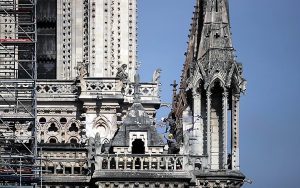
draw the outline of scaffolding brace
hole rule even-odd
[[[36,84],[37,77],[36,54],[37,26],[36,21],[36,0],[1,0],[0,3],[0,186],[14,186],[18,183],[19,187],[29,186],[40,181],[37,165],[38,161],[37,150],[37,123],[36,119],[37,113],[37,107]]]

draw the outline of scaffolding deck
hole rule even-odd
[[[25,186],[40,181],[35,171],[35,163],[37,156],[36,127],[36,80],[36,41],[37,37],[36,24],[36,0],[1,0],[0,3],[0,143],[1,158],[0,175],[0,183],[4,183],[11,182],[11,186],[6,186],[7,188],[19,187],[30,188],[33,186]],[[21,134],[17,130],[18,126],[25,127]]]

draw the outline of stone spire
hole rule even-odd
[[[189,151],[197,155],[208,155],[208,168],[215,170],[222,169],[231,168],[235,170],[239,170],[239,134],[238,130],[239,124],[239,99],[240,93],[245,91],[245,80],[242,75],[242,65],[236,62],[231,36],[229,18],[228,0],[198,0],[195,9],[192,25],[183,71],[178,99],[176,103],[175,115],[178,121],[181,119],[185,109],[189,107],[193,113],[192,115],[193,121],[193,129],[189,137],[194,139],[190,143]],[[231,143],[228,143],[228,132],[230,132]],[[229,152],[230,160],[226,159]]]

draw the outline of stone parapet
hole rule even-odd
[[[76,84],[74,80],[41,80],[37,82],[36,91],[37,89],[37,97],[38,101],[45,101],[43,100],[49,101],[53,101],[60,100],[64,101],[69,100],[73,101],[77,98],[78,92],[78,90]]]

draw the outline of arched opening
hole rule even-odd
[[[46,122],[46,118],[42,117],[39,119],[39,123],[41,124],[45,124]]]
[[[78,143],[77,140],[78,139],[72,138],[70,140],[71,145],[72,144],[77,144]]]
[[[57,132],[58,130],[58,128],[57,128],[55,123],[51,123],[50,127],[48,129],[49,132]]]
[[[214,84],[213,88],[211,90],[211,109],[210,113],[211,135],[211,147],[213,152],[214,150],[214,155],[212,160],[215,161],[212,168],[219,169],[223,168],[223,160],[225,156],[227,151],[224,151],[225,138],[225,127],[226,123],[224,117],[224,112],[227,107],[228,106],[224,107],[224,90],[221,85],[222,84],[218,81],[217,80]]]
[[[78,132],[79,130],[76,123],[72,123],[69,129],[70,132]]]
[[[135,139],[132,143],[132,154],[145,154],[145,146],[144,142],[140,139]]]
[[[67,119],[64,117],[60,119],[60,123],[62,124],[66,124],[67,123]]]
[[[51,144],[57,143],[57,140],[54,138],[50,138],[49,141],[49,143],[53,143]]]

